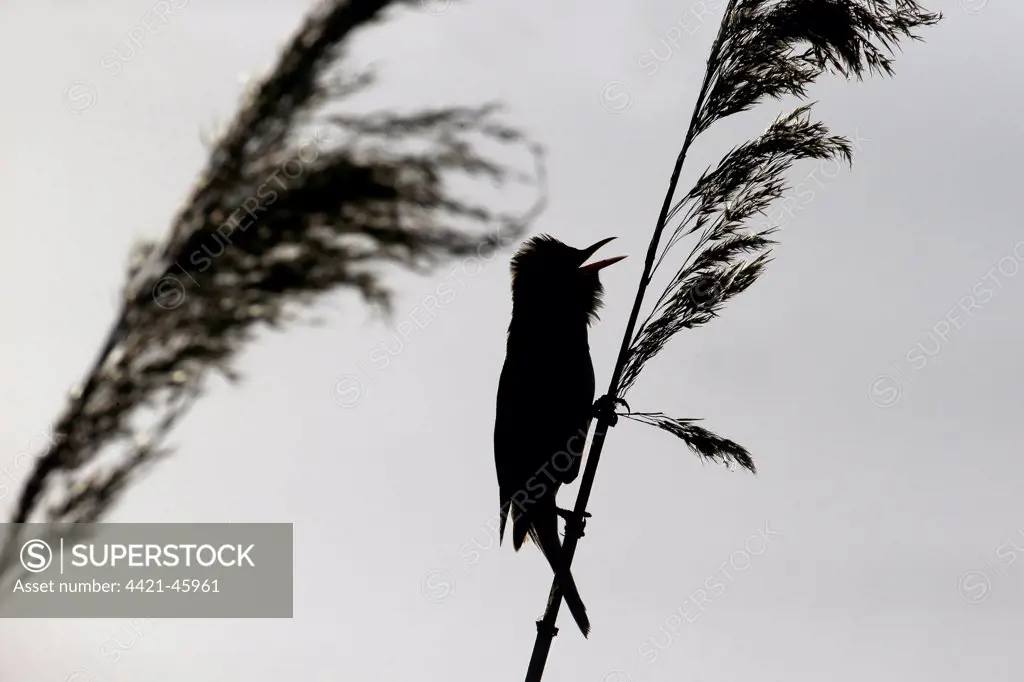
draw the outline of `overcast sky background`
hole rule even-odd
[[[1024,372],[1024,240],[1019,209],[1024,57],[1019,31],[1024,5],[1006,0],[930,1],[947,19],[898,57],[896,78],[853,83],[827,79],[812,90],[817,112],[835,131],[860,140],[853,171],[811,163],[794,168],[790,216],[772,211],[782,242],[766,275],[707,327],[676,337],[628,395],[633,409],[705,418],[704,425],[749,447],[760,469],[757,476],[702,464],[671,436],[625,420],[609,436],[574,571],[594,626],[589,642],[563,617],[546,680],[705,682],[1019,680],[1024,666],[1024,477],[1021,378]],[[0,680],[517,680],[523,677],[551,575],[539,552],[497,547],[488,528],[498,506],[490,434],[509,311],[507,252],[482,266],[455,264],[431,277],[401,279],[396,324],[456,271],[458,296],[380,369],[370,354],[397,347],[393,328],[370,316],[353,295],[333,296],[319,308],[329,325],[264,335],[238,362],[247,379],[239,390],[217,381],[173,438],[179,450],[132,491],[110,521],[279,521],[295,523],[295,607],[293,620],[6,620],[0,623]],[[162,234],[206,158],[199,131],[232,114],[243,86],[237,74],[267,68],[311,3],[294,1],[190,0],[112,76],[100,63],[153,10],[152,0],[8,0],[0,5],[0,61],[7,92],[0,110],[0,199],[6,207],[0,263],[1,468],[46,430],[107,332],[131,241]],[[617,234],[606,254],[631,257],[605,272],[606,308],[591,337],[599,388],[606,386],[672,164],[683,136],[723,4],[682,0],[446,3],[440,0],[361,34],[348,63],[380,69],[374,102],[405,107],[505,100],[508,116],[549,148],[550,208],[533,226],[579,246]],[[717,125],[693,149],[683,183],[796,102],[768,103],[755,112]],[[77,80],[94,87],[95,103],[85,111],[64,93]],[[346,374],[361,382],[358,405],[331,392]]]

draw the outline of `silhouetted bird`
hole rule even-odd
[[[558,539],[557,518],[559,514],[582,530],[583,519],[555,505],[559,485],[571,483],[578,476],[588,429],[594,412],[595,381],[588,340],[588,325],[596,319],[603,289],[598,277],[599,270],[626,257],[620,256],[585,265],[588,258],[613,238],[605,239],[585,249],[575,249],[545,234],[528,240],[511,261],[513,308],[508,334],[506,356],[498,388],[494,440],[501,509],[499,535],[501,542],[508,514],[513,518],[512,539],[517,552],[528,534],[549,561],[569,610],[585,637],[589,631],[589,620]]]

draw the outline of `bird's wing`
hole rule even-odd
[[[500,509],[499,542],[503,537],[504,527],[509,513],[524,512],[538,500],[553,500],[560,485],[573,482],[578,476],[591,418],[594,389],[594,377],[588,349],[574,349],[570,352],[563,352],[555,345],[550,353],[529,356],[512,354],[506,357],[498,387],[494,436],[495,465],[499,486]]]
[[[503,537],[504,529],[514,499],[522,504],[528,479],[531,475],[529,453],[536,449],[536,444],[531,436],[528,408],[529,388],[525,373],[514,358],[508,358],[503,366],[497,394],[494,436],[494,451],[496,472],[499,486],[500,519],[499,526],[499,543]]]

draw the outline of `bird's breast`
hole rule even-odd
[[[510,416],[528,412],[536,413],[551,410],[566,410],[577,411],[582,403],[588,405],[593,402],[594,386],[594,374],[588,344],[568,344],[556,342],[543,344],[510,344],[500,379],[498,399]]]

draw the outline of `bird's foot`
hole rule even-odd
[[[564,519],[566,524],[566,535],[572,533],[579,537],[584,537],[584,533],[586,518],[593,516],[588,512],[583,512],[582,515],[577,515],[575,511],[560,508],[556,508],[556,513]]]
[[[543,635],[548,635],[552,638],[558,635],[558,628],[555,626],[548,623],[543,619],[536,621],[537,631]]]
[[[626,408],[627,412],[631,411],[627,402],[623,399],[606,394],[597,400],[593,406],[593,415],[599,419],[604,421],[610,426],[614,427],[618,421],[618,416],[615,411],[616,406],[622,405]]]

